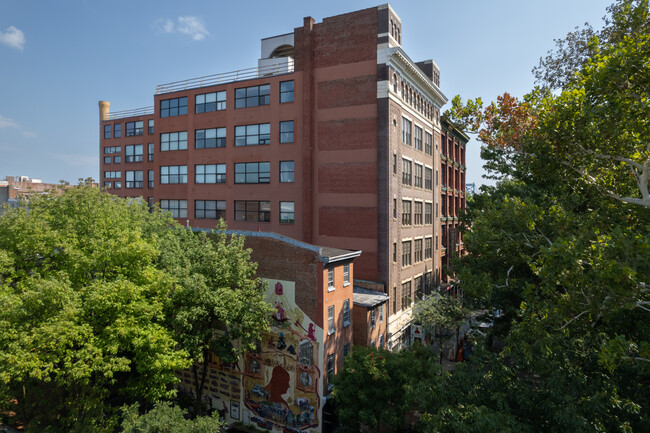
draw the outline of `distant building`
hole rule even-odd
[[[4,180],[0,181],[0,214],[4,213],[6,204],[7,205],[12,208],[17,208],[20,198],[27,198],[31,194],[46,194],[55,188],[59,186],[59,184],[52,184],[44,183],[39,179],[31,179],[26,176],[20,176],[16,177],[12,176],[6,176]]]
[[[441,139],[440,108],[448,101],[440,88],[440,70],[432,60],[414,62],[402,48],[402,21],[388,4],[326,18],[319,24],[310,16],[291,32],[261,40],[261,56],[255,68],[177,81],[156,86],[152,107],[111,113],[109,102],[100,101],[100,125],[101,185],[121,197],[141,197],[169,212],[185,226],[211,228],[223,217],[231,229],[280,233],[310,244],[364,251],[356,263],[357,286],[387,294],[385,348],[397,348],[411,344],[412,304],[440,285],[441,267],[451,228],[456,225],[455,215],[464,207],[464,147]],[[441,197],[441,177],[446,189]],[[441,222],[440,207],[446,212]]]

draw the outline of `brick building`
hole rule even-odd
[[[441,282],[440,216],[441,138],[440,109],[448,100],[440,89],[440,72],[432,60],[413,62],[402,48],[402,21],[388,4],[327,18],[318,24],[309,16],[293,32],[261,40],[261,57],[256,68],[157,85],[152,107],[111,114],[109,102],[100,101],[101,184],[114,194],[125,197],[141,197],[169,211],[185,225],[212,228],[222,216],[231,229],[279,233],[307,243],[364,252],[355,262],[358,286],[388,294],[386,347],[395,348],[410,344],[411,304]]]
[[[0,215],[4,212],[5,204],[12,208],[17,208],[20,198],[27,198],[31,194],[46,194],[59,187],[59,184],[54,184],[44,183],[39,179],[33,179],[26,176],[6,176],[4,180],[0,181]]]

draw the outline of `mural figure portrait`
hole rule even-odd
[[[268,402],[276,403],[288,409],[289,405],[282,396],[290,389],[290,375],[282,366],[275,366],[272,371],[271,379],[265,388],[268,392],[269,397]]]

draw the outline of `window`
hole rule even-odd
[[[438,250],[438,246],[439,244],[438,239],[439,241],[438,235],[436,235],[435,243],[435,247],[437,251]]]
[[[393,262],[396,262],[397,260],[397,244],[395,241],[393,244]]]
[[[160,202],[160,207],[162,211],[167,211],[171,213],[173,218],[187,218],[187,200],[175,200],[161,199]]]
[[[154,198],[152,197],[148,197],[148,202],[149,212],[153,212],[154,207],[155,205]]]
[[[125,163],[138,162],[143,162],[143,147],[142,143],[137,145],[129,145],[125,146]]]
[[[350,266],[349,264],[345,264],[343,268],[343,274],[344,286],[346,286],[350,284]]]
[[[422,261],[422,249],[423,243],[422,239],[416,239],[414,242],[414,248],[413,261],[414,263],[418,263]]]
[[[120,189],[122,184],[121,181],[115,181],[113,184],[115,189]]]
[[[294,101],[294,81],[287,81],[283,82],[280,82],[280,103],[286,103]]]
[[[376,340],[372,339],[374,340],[371,340],[370,347],[371,347],[375,348],[376,346]]]
[[[121,158],[122,157],[118,155],[113,157],[113,162],[114,164],[118,164],[122,162]]]
[[[143,188],[143,171],[125,171],[125,179],[126,181],[125,186],[127,189],[132,188]]]
[[[424,186],[426,190],[431,190],[433,189],[432,178],[432,168],[426,167],[425,168],[425,179]]]
[[[119,178],[121,177],[121,172],[119,171],[105,171],[104,174],[104,178],[108,179]]]
[[[205,94],[195,95],[195,113],[201,113],[225,110],[226,108],[226,91],[221,91]]]
[[[422,188],[423,182],[422,183],[423,175],[423,167],[421,164],[415,163],[414,168],[414,187],[418,188]]]
[[[402,158],[403,163],[402,182],[405,185],[411,185],[412,183],[412,162],[409,160]]]
[[[425,153],[428,155],[432,155],[432,134],[425,132]]]
[[[104,125],[104,139],[110,139],[111,137],[111,125]]]
[[[413,213],[414,225],[422,225],[423,213],[422,214],[423,208],[423,203],[421,202],[415,201],[414,204],[414,211]]]
[[[430,236],[429,238],[425,238],[424,255],[425,260],[433,258],[432,257],[432,239]]]
[[[414,283],[415,299],[418,300],[422,300],[423,296],[423,280],[422,276],[419,276],[414,279]]]
[[[406,226],[411,225],[411,210],[412,202],[409,200],[402,200],[402,225]]]
[[[334,270],[332,267],[328,268],[328,290],[330,290],[330,291],[335,289]]]
[[[112,188],[112,182],[108,181],[104,181],[106,182],[103,182],[103,186],[107,188]]]
[[[402,244],[402,265],[403,267],[411,265],[411,241],[403,241]]]
[[[187,184],[187,166],[160,166],[160,184]]]
[[[424,206],[425,212],[424,223],[427,224],[432,224],[433,220],[432,209],[432,203],[425,203]]]
[[[121,151],[121,146],[113,146],[109,147],[105,147],[104,150],[104,154],[111,154],[120,153]]]
[[[149,143],[148,146],[148,161],[152,162],[153,160],[154,162],[154,147],[155,147],[154,143]]]
[[[401,300],[402,302],[401,307],[402,309],[407,308],[410,306],[411,302],[411,282],[409,281],[402,284],[402,296]]]
[[[197,219],[217,219],[226,217],[225,213],[226,209],[226,202],[222,200],[195,200],[194,217]]]
[[[377,347],[382,348],[384,347],[384,336],[382,333],[379,337],[379,346]]]
[[[187,150],[187,132],[185,131],[178,132],[166,133],[161,134],[160,150],[162,151]]]
[[[226,164],[209,164],[207,165],[195,165],[195,184],[205,184],[226,183]]]
[[[397,310],[397,290],[395,286],[394,285],[393,290],[392,304],[393,306],[393,314],[395,314]]]
[[[294,183],[294,161],[280,161],[280,183]]]
[[[270,144],[270,124],[266,123],[267,124],[258,124],[242,126],[235,126],[235,146],[240,146],[261,145]]]
[[[349,343],[343,346],[343,353],[344,357],[349,355],[350,347]]]
[[[384,312],[383,314],[384,308],[384,304],[381,304],[378,308],[378,319],[379,323],[382,323],[383,321]]]
[[[263,105],[270,105],[270,87],[269,83],[264,85],[247,87],[248,88],[238,88],[235,92],[235,108],[253,107]]]
[[[226,127],[221,128],[201,129],[195,130],[195,149],[226,147]]]
[[[346,299],[343,304],[343,326],[346,327],[350,325],[350,309],[349,311],[350,300]]]
[[[163,118],[176,116],[183,115],[187,115],[187,97],[181,97],[165,100],[160,100],[160,117]]]
[[[395,197],[393,200],[393,218],[396,219],[397,217],[398,212],[397,205],[397,200]]]
[[[270,183],[270,162],[251,162],[249,163],[235,163],[235,184],[245,184]]]
[[[295,213],[294,202],[286,202],[280,201],[280,223],[288,223],[293,224],[295,219]]]
[[[114,124],[114,137],[116,138],[120,138],[121,136],[121,125],[119,122],[118,124]]]
[[[335,327],[334,306],[329,306],[328,309],[328,335],[332,335],[335,331]]]
[[[410,146],[411,144],[411,129],[412,125],[411,121],[410,121],[405,118],[403,118],[403,141],[406,145]]]
[[[235,201],[235,220],[238,221],[261,222],[270,222],[270,201]]]
[[[148,134],[153,134],[154,132],[154,121],[155,120],[151,119],[149,120],[148,121]]]
[[[290,143],[294,142],[294,121],[281,121],[280,124],[280,143]]]
[[[371,329],[374,329],[376,325],[376,311],[374,308],[370,310],[370,323]]]
[[[309,340],[304,340],[299,343],[298,356],[298,362],[305,366],[309,366],[313,365],[313,346]]]
[[[112,158],[110,156],[106,156],[105,158],[104,156],[104,164],[111,164],[111,162]]]
[[[153,187],[154,189],[154,170],[148,170],[148,188],[152,189]]]
[[[422,149],[422,128],[415,126],[414,143],[414,148],[421,151]]]
[[[393,174],[397,174],[397,155],[395,152],[393,155]]]
[[[334,370],[335,360],[335,356],[334,354],[330,354],[327,358],[327,370],[328,386],[328,390],[329,390],[332,383],[335,369]]]
[[[125,127],[125,134],[127,137],[130,136],[134,136],[143,135],[143,126],[144,122],[142,121],[135,121],[133,122],[126,122]]]

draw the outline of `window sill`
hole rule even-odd
[[[350,285],[352,283],[348,282],[346,283],[344,283],[343,286],[346,287]]]
[[[346,327],[350,326],[351,324],[351,322],[347,321],[345,322],[344,322],[343,326]]]
[[[335,332],[335,330],[328,330],[328,336],[334,334]]]
[[[335,290],[335,287],[331,286],[328,286],[328,292],[331,292]]]

